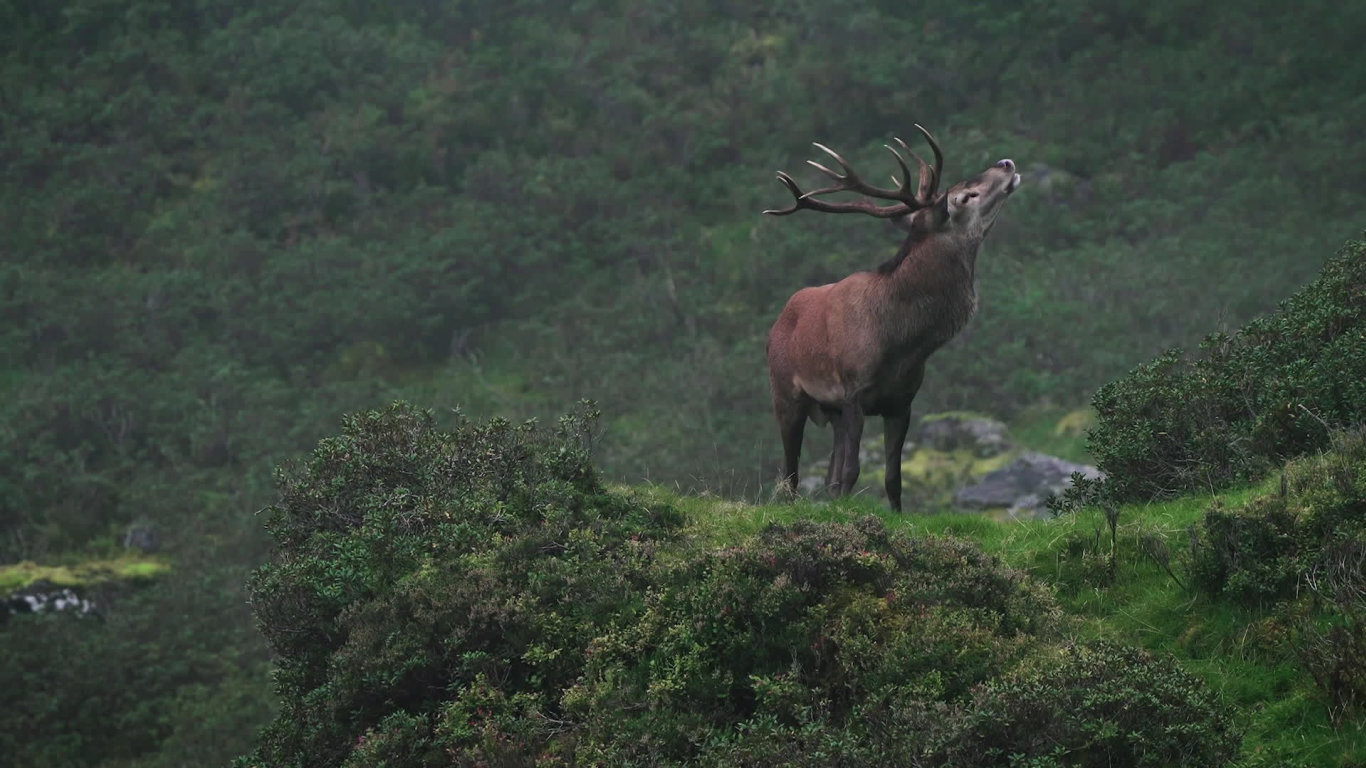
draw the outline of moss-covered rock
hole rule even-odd
[[[133,581],[151,579],[170,571],[171,565],[163,558],[138,555],[107,559],[93,559],[61,565],[41,565],[28,560],[0,566],[0,593],[11,592],[25,588],[37,582],[46,582],[58,587],[82,588],[113,581]]]
[[[1069,486],[1072,471],[1095,477],[1096,468],[1025,448],[1004,423],[974,412],[956,411],[926,415],[904,450],[901,470],[908,508],[925,510],[955,508],[980,510],[1002,516],[1018,508],[1031,515],[1043,508],[1043,499]],[[881,494],[886,472],[881,437],[877,430],[868,430],[860,450],[861,473],[857,493]],[[1079,434],[1094,419],[1091,409],[1077,409],[1049,419],[1043,431],[1052,436],[1048,442],[1081,441]],[[1015,466],[1018,492],[1006,500],[997,493],[986,502],[970,494],[963,498],[963,491],[998,476]],[[802,489],[810,494],[822,491],[827,461],[813,462],[802,475]],[[1032,432],[1039,432],[1041,422],[1029,425]]]

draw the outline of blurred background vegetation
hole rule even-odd
[[[251,622],[242,581],[269,549],[255,512],[271,500],[271,466],[304,450],[349,411],[403,398],[476,416],[547,417],[591,396],[607,414],[597,462],[609,478],[758,498],[777,473],[778,447],[768,410],[762,343],[772,319],[792,291],[880,263],[900,241],[885,223],[815,216],[766,221],[758,212],[786,199],[772,171],[798,170],[817,139],[871,170],[887,166],[880,144],[922,122],[940,139],[954,180],[1010,155],[1027,177],[979,258],[980,315],[960,340],[934,357],[916,410],[970,409],[1008,418],[1035,406],[1085,404],[1097,387],[1161,352],[1270,310],[1362,228],[1366,197],[1366,61],[1358,54],[1366,3],[985,1],[948,3],[682,2],[390,2],[242,0],[11,0],[0,8],[0,564],[111,555],[129,524],[154,525],[179,575],[117,598],[103,623],[41,622],[20,633],[0,628],[0,690],[19,691],[22,705],[0,715],[0,751],[26,764],[160,766],[217,763],[247,750],[255,727],[271,715],[267,653]]]

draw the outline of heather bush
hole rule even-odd
[[[1195,585],[1209,596],[1271,609],[1287,631],[1288,648],[1320,690],[1334,724],[1348,711],[1359,711],[1366,702],[1366,561],[1366,435],[1359,430],[1334,435],[1332,450],[1287,464],[1280,488],[1234,509],[1214,508],[1207,511],[1192,541],[1192,567]]]
[[[1054,739],[1018,745],[1028,759],[1046,760],[1059,753],[1111,754],[1123,766],[1139,740],[1164,756],[1179,754],[1163,718],[1169,709],[1190,724],[1184,743],[1219,766],[1228,729],[1202,686],[1173,687],[1144,654],[1105,660],[1133,693],[1159,701],[1117,741],[1096,741],[1113,712],[1079,705],[1093,679],[1057,663],[1061,616],[1049,589],[962,541],[892,533],[873,516],[847,522],[774,524],[718,546],[689,530],[685,516],[667,504],[604,488],[589,462],[594,412],[584,407],[553,430],[494,421],[439,430],[431,414],[400,405],[347,418],[340,436],[322,441],[309,460],[279,473],[280,499],[267,513],[278,551],[252,578],[253,604],[263,632],[277,655],[276,686],[282,709],[240,766],[665,766],[950,764],[988,753],[993,738],[979,712],[1024,700]]]
[[[461,421],[452,431],[437,430],[432,414],[398,404],[386,410],[347,417],[341,436],[322,441],[306,464],[280,472],[280,501],[269,509],[267,526],[279,546],[275,558],[256,572],[250,587],[260,628],[278,656],[276,683],[283,704],[281,715],[265,730],[255,759],[265,764],[341,764],[358,744],[388,733],[397,712],[427,722],[446,695],[461,700],[485,679],[517,701],[550,700],[573,679],[594,626],[613,617],[645,590],[642,567],[659,541],[672,535],[682,518],[673,510],[644,506],[605,491],[588,461],[594,413],[585,408],[565,418],[554,432],[495,419],[480,426]]]
[[[1174,661],[1138,649],[1106,643],[1068,646],[1059,655],[1046,657],[976,691],[964,723],[941,751],[943,759],[932,764],[950,766],[1074,766],[1084,768],[1125,768],[1224,765],[1237,756],[1240,737],[1233,724],[1231,711],[1198,679],[1182,670]]]
[[[1116,498],[1134,499],[1172,496],[1182,492],[1222,487],[1236,481],[1255,478],[1289,458],[1327,447],[1332,431],[1366,421],[1366,241],[1351,241],[1324,266],[1318,279],[1281,304],[1277,312],[1255,319],[1233,335],[1213,334],[1202,343],[1203,357],[1191,360],[1174,349],[1099,389],[1094,398],[1099,420],[1088,442]]]
[[[1009,668],[1051,633],[1057,609],[1045,590],[961,542],[890,535],[874,517],[846,525],[801,522],[768,528],[753,539],[718,551],[705,551],[660,569],[655,589],[634,622],[595,639],[581,682],[565,693],[566,714],[584,724],[585,738],[607,763],[645,765],[707,754],[694,745],[708,744],[731,759],[773,739],[792,738],[797,743],[849,744],[839,752],[851,760],[865,747],[884,757],[899,750],[888,734],[907,727],[906,713],[962,701],[970,689]]]
[[[1328,550],[1366,535],[1366,440],[1360,432],[1335,434],[1333,450],[1288,463],[1280,488],[1231,510],[1216,506],[1206,512],[1192,546],[1195,583],[1207,593],[1253,604],[1293,597],[1321,564]]]

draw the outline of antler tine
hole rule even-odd
[[[933,152],[935,160],[934,168],[935,174],[935,180],[931,191],[931,195],[936,194],[939,181],[942,177],[943,163],[943,154],[938,144],[931,134],[921,124],[915,123],[914,127],[921,132],[929,144]]]
[[[863,182],[840,155],[828,147],[817,142],[813,142],[813,145],[833,158],[842,170],[843,174],[838,173],[815,161],[807,160],[808,164],[835,180],[851,187],[861,186]]]
[[[813,145],[832,157],[837,162],[843,173],[838,173],[815,161],[808,160],[807,163],[837,182],[839,186],[807,194],[812,195],[835,191],[850,191],[885,200],[896,200],[915,207],[922,207],[919,200],[911,195],[907,184],[901,184],[899,189],[888,189],[875,186],[862,180],[844,159],[829,147],[813,141]]]
[[[834,150],[815,141],[813,145],[833,159],[840,170],[836,170],[810,159],[807,163],[834,181],[835,185],[804,193],[790,175],[778,171],[778,178],[795,198],[790,208],[764,210],[765,214],[779,216],[788,215],[804,208],[821,212],[836,213],[862,213],[880,218],[894,218],[924,208],[931,204],[938,182],[942,156],[933,139],[929,139],[936,155],[936,166],[932,168],[903,141],[897,137],[896,142],[918,162],[921,169],[918,192],[912,194],[911,187],[910,170],[904,157],[891,145],[886,147],[894,156],[903,176],[899,181],[893,176],[897,188],[885,188],[872,185],[862,180],[847,162]],[[851,192],[882,200],[895,201],[892,205],[878,205],[868,200],[849,202],[825,202],[817,197],[836,192]],[[924,129],[917,125],[918,129],[928,137]]]
[[[904,159],[896,149],[889,145],[884,144],[884,147],[888,149],[894,156],[903,174],[899,182],[894,175],[892,180],[897,183],[900,189],[899,190],[902,195],[910,195],[911,173]]]
[[[789,175],[782,171],[777,171],[777,177],[790,191],[796,201],[792,207],[787,209],[771,209],[762,211],[765,215],[784,216],[794,213],[802,208],[801,202],[804,196],[796,182]]]
[[[933,198],[938,185],[938,176],[934,169],[930,167],[920,155],[908,146],[906,142],[897,136],[894,140],[917,161],[920,171],[919,183],[916,196],[927,205],[933,202]]]
[[[838,203],[826,202],[815,198],[816,195],[847,190],[844,186],[829,187],[803,193],[794,180],[786,173],[779,171],[776,178],[788,188],[794,198],[794,203],[790,208],[764,210],[764,215],[785,216],[802,209],[808,209],[820,212],[833,213],[861,213],[880,218],[892,218],[902,216],[916,208],[904,201],[888,206],[879,206],[865,200],[861,201]]]

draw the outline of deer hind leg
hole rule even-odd
[[[835,453],[839,454],[837,474],[831,491],[837,496],[846,495],[851,492],[860,474],[859,459],[859,445],[863,431],[864,415],[861,407],[855,400],[844,404],[838,417],[835,421]]]
[[[901,511],[902,476],[901,457],[909,425],[909,409],[899,413],[884,415],[884,447],[886,464],[885,479],[885,489],[891,510]]]
[[[844,458],[841,443],[842,430],[841,411],[830,407],[821,406],[821,411],[825,420],[831,424],[833,435],[832,447],[825,476],[824,489],[833,496],[837,496]]]
[[[792,495],[797,491],[799,460],[807,417],[804,409],[797,403],[775,403],[775,414],[778,422],[784,453],[784,469],[778,485]]]

